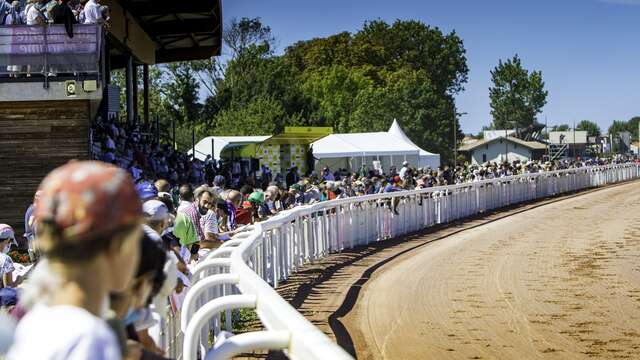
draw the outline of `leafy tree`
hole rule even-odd
[[[242,17],[242,19],[232,18],[223,31],[223,39],[224,43],[231,51],[231,57],[235,58],[241,55],[252,46],[256,45],[265,47],[272,51],[275,39],[271,32],[271,28],[264,25],[259,17],[253,18]]]
[[[150,119],[154,119],[158,116],[162,118],[166,108],[167,104],[163,89],[165,79],[163,79],[164,74],[160,66],[149,66],[149,101]],[[120,106],[119,113],[121,120],[126,120],[126,78],[124,69],[118,69],[111,72],[111,82],[119,87],[120,91],[119,96],[119,102]],[[143,117],[144,104],[143,89],[143,71],[142,67],[138,67],[138,111],[137,118],[142,121]]]
[[[275,99],[267,97],[260,97],[253,100],[245,106],[224,110],[221,111],[217,118],[217,123],[215,133],[221,135],[269,135],[276,134],[284,130],[284,121],[286,115],[280,103]],[[202,132],[201,128],[198,132]]]
[[[594,122],[587,120],[582,120],[577,124],[576,129],[577,130],[583,131],[587,131],[588,136],[600,136],[601,132],[600,127]]]
[[[331,126],[338,132],[353,132],[355,128],[352,123],[354,112],[358,110],[359,105],[358,100],[358,96],[362,92],[374,86],[372,81],[360,71],[351,71],[341,65],[335,65],[315,72],[306,77],[303,87],[304,94],[310,99],[317,109],[312,116],[314,122],[327,126]]]
[[[491,73],[493,85],[489,90],[490,98],[491,113],[494,119],[493,123],[496,128],[526,127],[534,123],[537,115],[541,112],[545,104],[548,93],[544,88],[541,71],[532,71],[531,73],[522,66],[520,59],[517,54],[513,58],[505,61],[500,60],[498,64]]]
[[[199,121],[199,115],[201,108],[199,101],[199,95],[200,84],[197,79],[196,72],[188,62],[177,62],[170,63],[165,66],[167,81],[164,85],[164,90],[167,95],[166,99],[168,104],[167,109],[168,115],[175,119],[179,124],[188,123],[195,123]]]
[[[425,72],[406,69],[390,74],[386,80],[387,84],[383,89],[368,90],[360,94],[357,100],[360,105],[354,114],[352,120],[353,131],[386,131],[394,118],[398,120],[411,140],[423,148],[440,153],[445,160],[451,160],[453,145],[453,116],[455,116],[455,107],[453,97],[449,96],[435,96],[436,90]],[[457,137],[460,141],[465,135],[461,132],[458,121]]]
[[[618,133],[628,131],[628,123],[624,121],[614,120],[612,124],[608,129],[608,133],[611,135],[617,135]]]
[[[569,125],[567,124],[562,124],[558,125],[554,125],[551,130],[552,131],[568,131],[571,129]]]
[[[397,21],[390,25],[380,20],[365,23],[363,29],[354,34],[344,32],[328,37],[299,42],[286,49],[285,60],[301,73],[303,97],[310,106],[298,113],[309,116],[311,125],[332,126],[336,132],[374,131],[386,131],[394,118],[398,119],[415,143],[432,151],[439,151],[445,161],[452,155],[453,143],[453,121],[456,111],[453,95],[463,90],[463,85],[467,80],[468,69],[462,40],[453,32],[448,34],[417,21]]]
[[[632,138],[636,140],[638,140],[638,135],[640,120],[640,116],[635,116],[630,119],[627,123],[627,127],[628,131],[632,133]]]

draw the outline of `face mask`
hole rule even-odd
[[[141,311],[138,309],[135,310],[130,308],[127,313],[127,314],[123,320],[123,322],[126,326],[131,325],[140,319],[142,315]]]

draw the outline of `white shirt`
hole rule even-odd
[[[38,25],[38,23],[37,19],[42,17],[42,15],[40,11],[33,5],[29,7],[27,14],[27,25]]]
[[[15,267],[13,262],[9,255],[0,252],[0,278],[3,274],[11,272],[15,270]]]
[[[409,169],[406,167],[402,167],[400,171],[399,170],[399,174],[400,178],[404,180],[406,172]]]
[[[52,306],[39,305],[30,310],[19,323],[15,332],[15,340],[8,354],[7,359],[12,360],[32,359],[51,360],[83,360],[87,359],[98,360],[121,360],[120,348],[116,337],[105,321],[80,308],[66,305]]]
[[[212,210],[208,210],[206,214],[201,217],[200,222],[201,227],[204,234],[208,233],[217,234],[219,233],[219,225],[217,219],[216,213]]]
[[[180,199],[179,205],[177,211],[178,213],[183,212],[184,212],[186,208],[190,207],[192,204],[192,203],[187,201],[181,200]]]
[[[95,24],[99,22],[97,21],[102,19],[102,14],[100,10],[100,6],[97,4],[95,0],[89,0],[85,6],[83,11],[85,20],[83,24]]]

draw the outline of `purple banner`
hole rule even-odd
[[[101,44],[101,28],[97,25],[74,25],[74,38],[69,38],[63,25],[51,25],[46,27],[40,26],[6,26],[0,27],[0,54],[13,55],[40,55],[45,53],[52,54],[94,54],[99,52]]]

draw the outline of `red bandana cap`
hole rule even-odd
[[[107,234],[123,226],[142,221],[142,207],[131,176],[124,170],[112,165],[97,161],[75,161],[62,166],[49,173],[40,186],[41,193],[36,205],[35,216],[38,221],[45,221],[53,223],[61,232],[64,239],[75,241],[89,240],[98,236]]]

